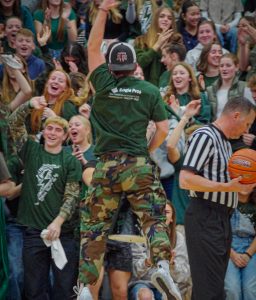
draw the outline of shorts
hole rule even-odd
[[[117,270],[127,272],[132,272],[132,254],[131,247],[130,243],[116,241],[112,240],[108,240],[107,243],[107,248],[105,256],[105,267],[107,271],[111,269],[113,270]]]

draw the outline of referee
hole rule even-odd
[[[191,272],[193,284],[192,300],[225,300],[224,284],[224,280],[230,252],[231,241],[230,218],[232,211],[237,205],[237,192],[247,192],[253,189],[256,184],[252,184],[244,185],[239,183],[240,177],[232,180],[231,181],[227,169],[228,161],[232,153],[231,146],[228,140],[239,138],[242,134],[247,133],[255,118],[255,108],[251,102],[243,97],[237,97],[229,100],[225,106],[221,115],[215,122],[195,131],[188,141],[187,150],[182,169],[180,173],[180,184],[181,188],[189,190],[191,202],[186,212],[185,221],[185,228],[189,260],[191,268]]]

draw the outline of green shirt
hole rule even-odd
[[[68,100],[67,99],[64,103],[61,113],[61,115],[60,116],[68,121],[73,117],[73,116],[78,114],[78,108],[72,101]]]
[[[68,41],[68,35],[66,26],[65,25],[64,31],[64,35],[63,40],[58,40],[57,34],[58,30],[59,23],[60,17],[56,18],[55,19],[51,18],[51,37],[47,44],[50,49],[59,50],[64,48]],[[35,11],[33,16],[35,20],[43,24],[45,18],[44,13],[42,9],[40,9]],[[75,20],[76,20],[76,16],[73,10],[72,9],[69,18],[70,21]]]
[[[171,201],[175,208],[176,212],[176,223],[179,225],[184,225],[184,222],[185,212],[188,206],[190,201],[188,193],[188,191],[181,188],[180,187],[179,182],[180,170],[182,166],[184,158],[182,152],[180,158],[174,165],[175,170],[173,186],[172,193]]]
[[[129,77],[116,78],[109,72],[107,64],[102,64],[92,72],[90,79],[96,91],[95,97],[92,107],[91,118],[92,124],[96,132],[96,139],[95,154],[98,155],[113,151],[121,151],[134,156],[148,156],[148,152],[146,136],[147,125],[150,120],[157,122],[167,119],[164,103],[159,92],[158,88],[147,82],[131,76]]]
[[[209,76],[204,75],[205,87],[206,89],[209,85],[210,86],[219,78],[219,74],[218,76],[211,77],[207,77]]]
[[[158,87],[159,85],[159,79],[161,75],[165,70],[165,66],[161,63],[161,53],[160,51],[156,51],[151,48],[141,48],[135,47],[136,54],[138,63],[141,67],[143,70],[145,79]]]
[[[62,150],[59,154],[53,154],[45,151],[43,145],[42,145],[31,140],[27,140],[22,149],[21,153],[21,157],[24,163],[25,161],[23,183],[18,214],[18,222],[24,225],[41,230],[46,229],[49,224],[59,215],[63,204],[63,199],[66,183],[77,182],[81,179],[81,167],[79,161],[74,157],[65,151]],[[65,231],[70,228],[70,221],[65,221],[62,227],[62,231]]]
[[[219,79],[219,75],[211,77],[207,76],[204,74],[200,73],[197,77],[197,80],[201,74],[202,75],[205,83],[205,91],[206,89],[206,88],[210,86],[218,79]]]
[[[200,95],[201,101],[201,106],[199,114],[194,117],[196,125],[197,124],[207,124],[210,122],[211,118],[211,107],[207,95],[206,97],[206,93],[202,92]],[[178,98],[180,106],[186,106],[190,101],[195,100],[187,93],[185,93],[181,95],[177,94],[176,97]]]
[[[165,95],[170,82],[171,72],[168,70],[166,70],[166,71],[162,73],[159,79],[159,89],[162,96],[164,96]]]

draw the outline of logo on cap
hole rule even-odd
[[[117,55],[116,60],[120,62],[124,62],[127,61],[127,53],[125,52],[118,52]]]

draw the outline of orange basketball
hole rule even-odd
[[[241,181],[239,182],[245,184],[256,183],[256,151],[255,151],[251,149],[242,149],[237,151],[231,156],[231,157],[228,164],[228,169],[231,179],[241,176],[243,177]]]

